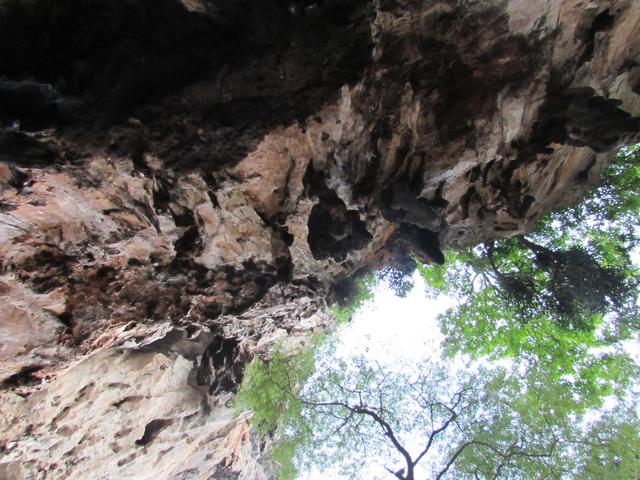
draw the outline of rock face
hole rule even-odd
[[[443,263],[442,249],[522,233],[547,211],[575,201],[596,181],[619,144],[637,140],[640,124],[640,3],[633,0],[349,1],[239,1],[213,0],[22,2],[0,1],[0,383],[0,478],[267,479],[272,475],[264,453],[269,441],[255,437],[246,420],[229,407],[246,363],[256,356],[267,356],[277,341],[298,349],[313,331],[332,327],[325,300],[339,296],[337,285],[364,270],[403,261],[412,252],[426,262]]]

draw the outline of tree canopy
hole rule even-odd
[[[405,365],[400,373],[368,357],[336,358],[330,341],[313,356],[276,354],[267,362],[256,362],[248,372],[240,397],[243,406],[254,410],[254,424],[264,433],[271,432],[278,441],[272,458],[280,465],[280,479],[294,479],[299,470],[339,468],[351,478],[378,478],[419,479],[507,479],[562,478],[598,479],[603,478],[620,479],[639,478],[640,460],[637,411],[624,403],[596,419],[568,382],[549,382],[545,370],[533,366],[523,371],[509,366],[477,365],[427,358],[418,363]]]
[[[480,356],[519,358],[525,356],[536,362],[545,362],[553,379],[557,380],[568,374],[576,377],[576,389],[603,396],[615,389],[614,381],[630,359],[620,351],[621,342],[637,333],[640,322],[638,300],[640,272],[630,257],[640,241],[638,223],[640,204],[634,188],[640,184],[640,150],[637,145],[622,150],[604,174],[601,185],[593,189],[580,204],[545,216],[531,234],[489,242],[469,249],[447,252],[447,266],[418,266],[431,294],[445,294],[457,298],[460,303],[440,318],[450,356],[459,352]],[[589,358],[588,351],[598,347],[607,352],[597,359]]]

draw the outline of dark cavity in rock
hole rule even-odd
[[[163,429],[172,424],[172,419],[155,419],[148,423],[145,427],[144,431],[143,436],[135,441],[135,445],[144,446],[150,444],[157,436]]]
[[[311,252],[316,260],[324,259],[330,257],[337,261],[343,261],[349,252],[361,249],[366,246],[372,237],[365,227],[365,223],[360,220],[358,211],[347,209],[343,201],[333,192],[323,194],[319,203],[312,208],[308,223],[309,233],[307,239]]]
[[[431,231],[439,231],[441,226],[442,221],[436,210],[435,210],[426,199],[419,198],[412,194],[408,185],[404,183],[395,183],[392,187],[385,190],[381,196],[380,209],[383,216],[388,220],[398,224],[407,223],[423,229],[427,229]]]
[[[223,391],[232,392],[236,391],[242,379],[242,370],[245,363],[242,358],[242,353],[237,340],[232,338],[227,338],[217,335],[209,345],[203,354],[202,359],[196,373],[197,384],[201,386],[208,386],[210,394],[216,394]]]

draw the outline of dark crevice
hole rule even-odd
[[[410,187],[410,185],[404,182],[395,182],[391,187],[386,189],[381,193],[379,203],[380,211],[384,218],[397,224],[407,223],[423,229],[427,229],[431,231],[439,231],[441,226],[442,220],[440,215],[437,210],[433,207],[433,203],[417,196]],[[415,187],[414,191],[419,189]]]
[[[532,135],[526,144],[515,140],[511,146],[518,151],[517,158],[507,164],[501,172],[501,182],[493,181],[492,186],[497,189],[502,189],[506,197],[515,195],[519,197],[520,193],[515,191],[521,187],[511,185],[513,172],[522,165],[535,161],[539,154],[551,154],[555,151],[548,145],[556,143],[579,147],[587,146],[597,152],[605,152],[624,142],[631,143],[637,140],[640,129],[640,118],[632,116],[619,108],[621,101],[597,96],[592,88],[586,87],[566,90],[562,88],[563,80],[560,72],[556,72],[551,81],[551,89],[558,93],[550,93],[541,109],[539,118],[534,126]],[[467,205],[469,200],[464,195],[463,199]],[[517,210],[513,214],[518,215]]]
[[[363,272],[358,272],[352,276],[337,280],[331,284],[327,294],[326,300],[328,305],[336,304],[342,307],[348,307],[353,304],[353,302],[358,292],[356,279],[363,275]]]
[[[127,396],[117,401],[112,404],[114,407],[119,408],[124,404],[130,402],[137,402],[145,398],[141,395],[134,395],[132,396]]]
[[[308,222],[309,233],[307,239],[311,252],[316,260],[324,259],[330,257],[337,261],[343,261],[349,252],[360,249],[366,246],[372,238],[371,234],[367,231],[365,223],[361,221],[357,210],[348,210],[342,200],[333,191],[327,191],[320,198],[320,202],[312,208]]]
[[[474,183],[480,177],[482,168],[481,165],[477,165],[471,169],[468,173],[469,181],[470,183]]]
[[[45,167],[54,164],[54,160],[58,157],[58,151],[53,145],[28,134],[17,131],[0,129],[0,161],[4,161],[9,162],[16,166],[29,168],[36,167]]]
[[[585,167],[585,168],[580,171],[576,174],[576,181],[579,183],[583,183],[583,184],[587,182],[589,177],[589,174],[596,162],[596,160],[595,156],[591,156],[588,163]]]
[[[144,431],[143,436],[135,441],[135,444],[141,446],[145,446],[151,443],[158,435],[162,430],[172,424],[174,422],[170,419],[155,419],[148,423],[145,427]]]
[[[445,181],[440,182],[436,191],[433,197],[429,202],[430,206],[437,211],[443,211],[448,206],[449,202],[442,197]]]
[[[337,261],[344,261],[348,253],[354,250],[359,250],[368,244],[372,237],[368,231],[357,210],[348,210],[345,204],[334,191],[327,187],[324,173],[316,171],[310,163],[303,178],[303,183],[306,195],[311,198],[318,197],[318,202],[312,209],[308,221],[308,232],[307,240],[312,254],[316,260],[331,258]]]
[[[36,385],[42,382],[42,380],[33,374],[45,368],[41,365],[32,365],[21,368],[20,371],[4,379],[0,384],[0,389],[10,388],[11,389],[24,386],[31,386]]]
[[[441,248],[438,233],[427,229],[416,227],[415,225],[401,224],[392,237],[390,241],[391,248],[397,252],[401,252],[413,253],[418,259],[424,263],[435,263],[441,265],[445,263],[445,258]],[[398,257],[402,259],[406,256],[402,254]]]
[[[103,279],[112,280],[117,274],[116,270],[113,267],[109,266],[100,266],[97,271],[95,275],[97,279]]]
[[[605,152],[616,146],[623,140],[632,140],[640,129],[640,118],[634,117],[619,108],[621,101],[597,96],[591,87],[568,89],[555,95],[550,95],[541,109],[539,120],[534,126],[534,132],[527,145],[513,145],[521,150],[518,162],[512,162],[512,168],[504,174],[510,178],[512,172],[519,164],[533,160],[537,153],[552,153],[548,146],[552,143],[557,143],[580,147],[588,146],[597,152]]]
[[[534,202],[536,198],[530,195],[525,195],[520,203],[518,210],[518,217],[524,219],[531,206]]]
[[[326,185],[324,173],[315,170],[312,162],[308,165],[303,178],[303,182],[305,195],[310,198],[321,195],[324,192],[328,190]]]
[[[71,331],[73,327],[73,317],[72,313],[68,310],[57,316],[58,320],[66,327],[67,331]]]
[[[609,30],[614,25],[615,17],[611,15],[609,10],[605,10],[596,16],[590,27],[585,34],[585,49],[578,63],[579,64],[589,61],[593,58],[595,47],[597,33]]]
[[[272,251],[275,259],[276,273],[276,278],[278,282],[286,283],[292,280],[293,272],[293,264],[289,248],[293,244],[294,236],[290,234],[286,226],[280,226],[277,225],[273,226],[274,232],[272,239]]]
[[[353,187],[353,195],[358,198],[367,196],[377,187],[377,177],[380,169],[381,163],[379,155],[371,155],[366,162],[364,167],[364,171],[356,182]]]
[[[135,258],[129,258],[127,262],[127,265],[131,267],[137,267],[144,266],[144,263],[139,260]]]
[[[226,338],[221,335],[217,335],[206,349],[202,356],[201,362],[196,371],[196,381],[199,386],[207,386],[210,394],[217,394],[221,392],[235,392],[241,383],[244,365],[247,359],[243,354],[238,341],[233,338]]]
[[[3,213],[12,211],[16,209],[18,207],[14,204],[0,201],[0,213]]]
[[[288,247],[292,245],[294,240],[294,236],[288,232],[287,228],[282,228],[280,231],[282,238],[284,242]]]
[[[166,212],[170,211],[169,205],[171,201],[171,196],[170,191],[174,186],[174,182],[159,175],[154,175],[155,187],[153,191],[153,203],[156,213]]]
[[[358,81],[369,62],[372,43],[369,23],[374,11],[367,0],[348,2],[321,2],[312,16],[305,7],[295,14],[289,1],[273,0],[258,2],[206,2],[207,14],[190,13],[179,0],[121,2],[92,0],[61,2],[35,0],[31,2],[8,1],[0,14],[0,66],[10,80],[0,82],[0,126],[19,120],[24,128],[32,129],[52,125],[66,125],[57,133],[79,145],[113,147],[116,154],[132,156],[138,169],[147,172],[143,154],[148,151],[178,170],[202,167],[208,172],[243,158],[272,127],[300,122],[339,95],[341,86]],[[191,94],[187,87],[196,81],[206,83],[207,95]],[[107,127],[111,129],[107,135],[97,134]]]
[[[469,209],[472,201],[476,195],[476,188],[472,184],[465,193],[460,200],[460,207],[462,211],[462,218],[465,219],[469,217]]]
[[[48,293],[64,285],[70,272],[70,264],[75,258],[67,255],[57,246],[46,244],[38,245],[39,250],[32,256],[18,265],[13,265],[8,262],[4,265],[10,270],[22,281],[30,285],[33,290],[37,293]]]
[[[577,147],[588,146],[598,152],[604,152],[609,150],[627,136],[636,135],[640,128],[640,118],[633,117],[626,112],[618,108],[622,101],[593,95],[592,90],[576,95],[572,98],[566,113],[565,129],[568,144]]]
[[[193,225],[186,228],[186,229],[175,243],[174,246],[177,256],[182,257],[193,257],[197,256],[202,247],[202,240],[200,236],[198,228],[194,225]]]

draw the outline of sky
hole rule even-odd
[[[426,296],[426,284],[416,269],[413,277],[414,287],[405,298],[400,298],[382,282],[375,287],[373,298],[354,314],[351,322],[340,327],[337,333],[339,340],[335,357],[342,358],[363,354],[392,371],[401,371],[404,365],[441,355],[441,345],[443,338],[436,317],[455,304],[454,300],[444,296],[433,299]],[[352,477],[341,476],[338,471],[312,471],[300,473],[299,480],[333,480],[352,479]],[[361,478],[375,479],[382,473],[384,478],[390,477],[381,467],[372,460],[369,471],[361,473]]]
[[[439,355],[443,338],[436,320],[437,315],[454,305],[455,301],[444,296],[434,299],[427,297],[425,282],[416,269],[413,277],[414,287],[405,298],[400,298],[382,282],[375,288],[373,299],[365,304],[353,317],[352,321],[343,327],[338,333],[340,341],[337,351],[338,356],[346,356],[364,353],[377,357],[377,360],[391,366],[401,367],[401,361],[421,360],[430,355]]]
[[[443,337],[436,317],[455,304],[456,300],[443,296],[434,299],[427,296],[425,282],[416,269],[413,278],[414,287],[405,298],[398,298],[391,289],[382,282],[375,287],[373,298],[364,304],[353,316],[351,322],[340,327],[336,333],[339,340],[335,357],[346,359],[358,355],[365,355],[368,359],[377,361],[387,370],[400,372],[407,365],[427,359],[441,357]],[[313,471],[301,472],[297,480],[332,480],[353,479],[353,477],[341,475],[337,469],[333,471]],[[359,473],[359,478],[374,479],[391,477],[384,470],[382,460],[377,461],[375,454],[371,456],[369,467]],[[636,361],[640,362],[640,343],[636,341],[626,341],[625,349]],[[466,363],[463,358],[456,358],[453,370],[464,367]],[[615,401],[605,401],[604,409],[608,409],[614,407]],[[508,359],[499,364],[509,363]],[[479,363],[489,364],[479,359]],[[598,416],[587,417],[592,420]],[[417,444],[423,443],[417,438]]]

